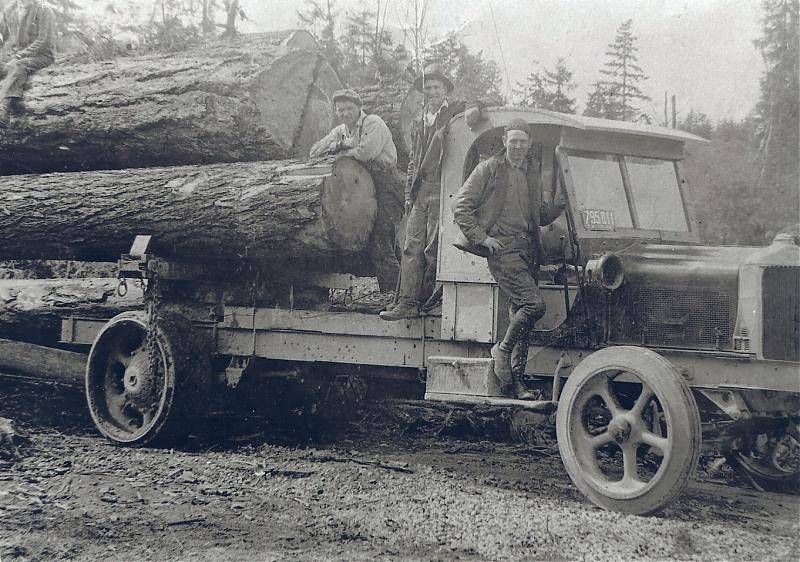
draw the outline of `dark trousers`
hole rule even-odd
[[[0,98],[22,98],[24,88],[30,76],[35,72],[53,63],[53,56],[43,55],[18,59],[12,56],[0,60],[0,77],[2,77],[2,81],[0,81]]]
[[[489,269],[496,282],[508,297],[509,315],[510,323],[502,344],[510,351],[518,341],[527,337],[537,320],[545,315],[546,305],[540,295],[538,287],[538,264],[536,259],[535,242],[529,235],[498,238],[505,246],[487,259]]]
[[[438,246],[440,191],[439,182],[427,182],[423,181],[408,217],[401,266],[402,270],[399,301],[410,306],[418,306],[428,300],[435,290]]]
[[[384,293],[395,290],[400,270],[396,240],[396,228],[403,215],[403,187],[404,179],[397,169],[385,170],[374,168],[369,170],[375,187],[377,203],[377,212],[374,226],[367,244],[367,253],[375,269],[380,292]]]

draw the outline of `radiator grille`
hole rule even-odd
[[[730,349],[732,345],[732,333],[735,320],[735,312],[732,306],[734,299],[731,295],[707,289],[693,289],[682,287],[644,287],[628,292],[620,306],[612,306],[611,339],[618,341],[624,341],[646,345],[656,345],[696,349]]]
[[[762,287],[763,325],[763,353],[765,358],[772,359],[795,361],[800,361],[800,268],[794,267],[769,267],[764,270]]]

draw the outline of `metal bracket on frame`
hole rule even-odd
[[[719,390],[698,388],[697,390],[712,402],[735,421],[743,420],[747,420],[751,418],[751,413],[741,394],[735,390]]]
[[[252,356],[241,356],[235,355],[232,356],[228,365],[225,370],[225,377],[229,388],[235,389],[239,384],[248,367],[249,367]]]

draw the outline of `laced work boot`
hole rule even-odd
[[[511,319],[507,330],[504,339],[493,347],[491,351],[491,355],[494,361],[494,368],[495,374],[503,386],[508,390],[512,390],[514,379],[512,376],[511,361],[512,352],[516,344],[526,330],[526,319],[521,313],[516,313]],[[527,346],[527,337],[525,342]]]
[[[523,377],[528,358],[530,329],[525,329],[521,334],[512,351],[510,360],[513,383],[513,393],[517,399],[526,400],[532,400],[536,399],[536,395],[528,390],[523,383]]]
[[[400,300],[396,306],[390,309],[380,312],[380,318],[389,321],[396,321],[406,319],[416,318],[420,316],[420,313],[417,305],[405,302]]]

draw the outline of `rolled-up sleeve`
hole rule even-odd
[[[343,152],[346,156],[350,156],[361,162],[377,161],[381,164],[395,166],[397,159],[391,132],[383,120],[377,116],[366,116],[363,121],[358,145]]]
[[[456,195],[452,208],[455,220],[468,240],[474,244],[482,244],[488,235],[485,229],[479,224],[477,212],[484,199],[484,195],[491,173],[491,161],[485,161],[478,164]]]
[[[310,150],[310,156],[312,157],[319,156],[335,147],[337,143],[341,140],[342,136],[341,126],[338,126],[333,129],[325,136],[313,145]]]

